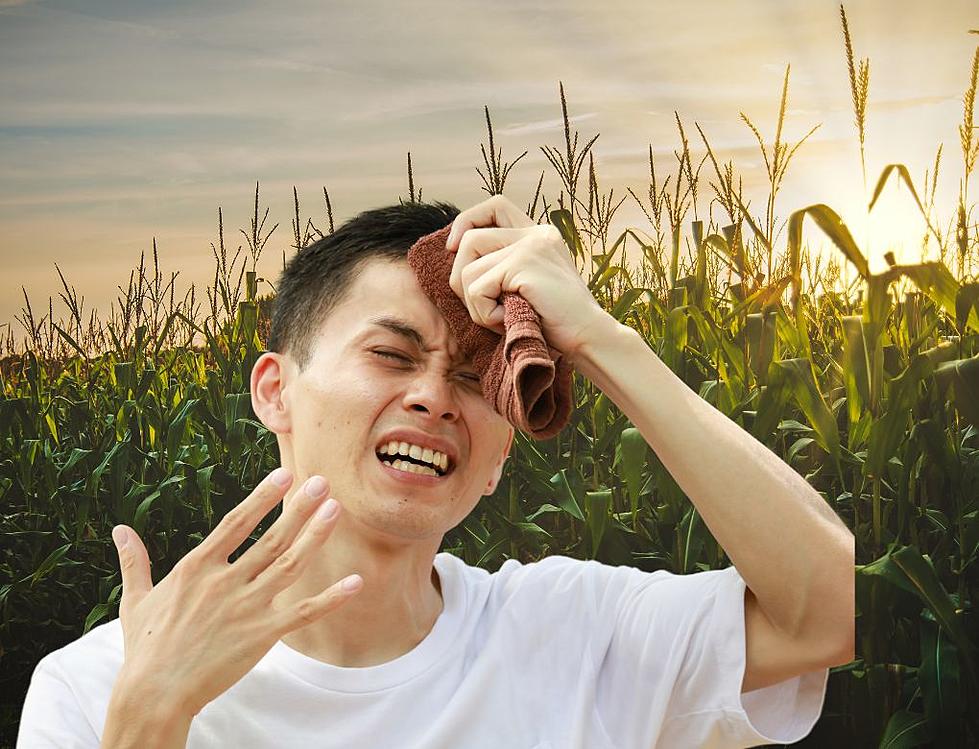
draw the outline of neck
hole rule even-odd
[[[281,638],[286,645],[310,657],[339,667],[360,668],[377,665],[396,659],[416,647],[430,632],[443,609],[440,581],[432,563],[442,540],[394,544],[373,534],[351,515],[342,511],[331,534],[298,580],[279,594],[274,601],[275,608],[281,609],[318,594],[350,574],[357,573],[364,579],[362,588],[337,607],[310,624],[289,633]]]

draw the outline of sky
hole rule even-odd
[[[107,309],[155,237],[163,272],[179,271],[178,288],[205,284],[214,271],[210,244],[217,241],[218,207],[223,209],[226,241],[234,250],[250,220],[256,180],[271,224],[279,222],[259,265],[260,274],[274,279],[291,244],[292,190],[298,188],[303,212],[321,229],[328,225],[322,188],[329,190],[336,225],[364,210],[408,199],[406,159],[410,150],[415,184],[425,200],[446,200],[463,209],[487,198],[475,168],[483,166],[480,144],[488,142],[483,106],[489,106],[496,144],[508,162],[529,151],[511,170],[504,194],[525,208],[544,172],[543,194],[554,203],[561,183],[540,147],[565,147],[558,82],[562,82],[581,147],[599,133],[593,150],[600,189],[615,199],[648,191],[648,148],[653,147],[660,180],[676,168],[676,110],[684,124],[696,164],[705,152],[693,123],[700,123],[721,160],[733,158],[756,216],[767,196],[765,168],[754,136],[738,115],[744,111],[771,144],[786,65],[792,66],[783,138],[793,144],[819,123],[820,127],[794,156],[775,209],[780,217],[813,203],[827,203],[851,223],[878,271],[887,248],[913,263],[922,251],[901,243],[925,229],[906,190],[890,186],[867,224],[858,147],[837,3],[820,0],[728,0],[724,2],[455,1],[451,2],[185,2],[0,0],[0,335],[9,324],[19,337],[23,286],[37,311],[54,295],[56,318],[63,314],[56,263],[90,308]],[[886,163],[904,162],[919,185],[944,143],[936,212],[944,224],[952,214],[963,170],[958,135],[977,37],[979,5],[972,0],[866,0],[845,6],[856,56],[871,60],[867,137],[868,180],[873,184]],[[637,204],[629,196],[612,222],[612,238],[627,227],[652,230]],[[701,187],[700,218],[706,218],[711,191]]]

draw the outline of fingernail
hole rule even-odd
[[[277,485],[281,487],[288,485],[291,480],[291,474],[289,470],[283,467],[279,467],[273,471],[270,475],[271,480]]]
[[[454,241],[455,233],[454,227],[450,232],[447,239],[446,244],[447,248],[451,248]]]
[[[344,591],[351,592],[358,589],[362,583],[362,578],[358,575],[351,575],[343,581],[341,586]]]
[[[305,486],[305,491],[308,496],[312,498],[315,498],[323,495],[327,488],[327,482],[322,476],[312,476],[307,482]]]
[[[336,515],[339,508],[338,502],[334,498],[330,498],[316,511],[315,518],[320,521],[327,521],[331,519]]]
[[[119,525],[114,527],[112,531],[112,537],[118,549],[122,549],[126,547],[129,541],[129,534],[123,526]]]

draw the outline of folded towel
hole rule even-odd
[[[449,283],[455,255],[445,248],[451,225],[420,238],[408,252],[407,260],[422,289],[446,319],[449,328],[464,355],[472,358],[473,366],[480,375],[483,397],[517,429],[535,439],[544,440],[558,434],[569,421],[572,403],[573,365],[567,357],[547,344],[541,332],[540,319],[531,305],[518,293],[508,292],[503,293],[504,316],[502,336],[474,322],[463,302],[451,288]]]

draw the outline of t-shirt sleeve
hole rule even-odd
[[[741,695],[746,659],[744,600],[746,585],[734,566],[722,569],[677,576],[666,571],[648,573],[632,568],[618,568],[625,579],[625,593],[618,599],[613,632],[598,672],[598,712],[606,731],[623,747],[707,747],[715,749],[793,743],[809,734],[822,712],[829,668],[803,674]]]
[[[68,683],[61,674],[58,665],[47,656],[40,661],[33,672],[22,711],[19,725],[16,749],[98,749],[100,742],[92,726],[83,713],[78,700]]]

